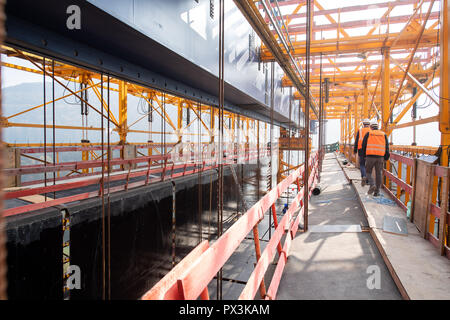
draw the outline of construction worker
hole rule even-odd
[[[370,131],[370,121],[369,119],[365,119],[362,121],[363,127],[359,129],[357,133],[355,138],[354,149],[354,154],[358,153],[359,159],[359,163],[361,175],[361,182],[362,186],[365,186],[366,182],[366,175],[365,158],[362,153],[362,143],[364,136],[365,138],[366,133]]]
[[[375,121],[370,124],[371,130],[365,134],[362,144],[362,153],[366,161],[366,171],[368,182],[370,186],[367,194],[373,194],[375,196],[379,196],[380,188],[382,180],[382,171],[384,167],[384,161],[388,160],[390,156],[388,139],[385,133],[378,129],[378,123]],[[375,168],[376,183],[374,184],[372,173],[372,168]]]

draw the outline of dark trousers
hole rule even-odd
[[[358,152],[359,159],[359,163],[361,175],[362,178],[366,177],[366,173],[365,158],[361,151],[363,150],[359,149]]]
[[[369,156],[365,158],[365,161],[366,173],[370,187],[375,185],[376,189],[376,193],[380,191],[380,189],[382,181],[382,172],[384,164],[384,158],[382,157],[375,157]],[[374,183],[372,175],[372,170],[375,169],[375,175],[376,181],[374,185]]]

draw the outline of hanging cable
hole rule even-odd
[[[224,100],[224,16],[224,0],[219,0],[219,10],[220,14],[219,21],[219,101],[218,116],[219,124],[218,167],[218,237],[222,236],[223,230],[223,131],[223,122]],[[222,267],[217,274],[217,299],[222,301]]]
[[[75,71],[72,71],[71,75],[67,81],[66,85],[64,86],[63,87],[63,94],[61,95],[65,96],[65,94],[69,85],[70,82],[72,82],[70,78],[75,78]],[[63,98],[63,100],[66,104],[73,105],[79,105],[80,101],[77,97],[76,95],[72,95],[75,97],[75,102],[71,102],[66,100],[66,98]],[[72,91],[76,91],[76,82],[74,82],[74,90]]]
[[[108,135],[107,139],[108,157],[108,186],[107,201],[108,205],[107,216],[108,217],[107,222],[107,253],[108,261],[107,265],[108,267],[107,271],[108,281],[108,294],[107,298],[111,300],[111,240],[111,213],[110,190],[110,179],[111,165],[110,161],[112,156],[112,152],[110,144],[110,77],[108,74],[107,92],[107,96],[108,114],[107,118],[108,122]]]
[[[149,92],[147,93],[148,99],[147,103],[148,117],[148,138],[147,142],[149,143],[153,143],[152,136],[153,116],[153,97],[151,93]],[[150,156],[152,152],[151,153],[152,149],[150,147],[149,149],[149,153],[148,155]],[[150,163],[151,165],[151,161],[150,159]]]
[[[47,138],[47,132],[46,105],[46,74],[45,70],[46,66],[46,59],[47,58],[43,57],[43,71],[44,69],[43,76],[43,98],[44,102],[43,106],[44,116],[44,127],[43,125],[44,131],[44,167],[47,167],[47,144],[46,146]],[[44,173],[44,186],[47,187],[47,170],[45,170]],[[47,193],[44,194],[45,200],[46,202],[47,200]]]
[[[101,188],[102,204],[101,218],[102,224],[101,222],[102,244],[102,282],[103,286],[102,297],[104,301],[106,297],[106,254],[105,245],[106,241],[105,228],[105,209],[104,188],[105,184],[104,183],[104,157],[102,156],[102,183],[100,187]],[[102,133],[101,137],[102,149],[102,155],[104,154],[104,129],[103,112],[104,108],[101,108],[102,115],[101,116],[101,123]],[[101,103],[103,103],[103,74],[101,74]],[[109,121],[108,123],[108,136],[109,134]],[[109,159],[109,147],[107,153]],[[109,170],[109,164],[108,166],[108,172]],[[108,107],[109,109],[109,102]]]
[[[202,190],[202,169],[203,171],[202,162],[203,157],[202,152],[202,141],[201,130],[202,130],[200,121],[197,121],[197,145],[198,143],[197,152],[196,162],[198,173],[198,197],[199,231],[200,236],[199,243],[203,240],[203,236],[202,215],[203,211]],[[201,105],[198,101],[197,106],[198,119],[201,120]]]

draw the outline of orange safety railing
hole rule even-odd
[[[262,290],[262,298],[269,299],[275,299],[278,287],[289,253],[291,242],[297,231],[303,211],[303,203],[304,187],[300,187],[300,182],[304,172],[304,165],[293,172],[270,191],[254,205],[219,238],[210,246],[206,240],[201,243],[151,289],[142,296],[142,300],[196,300],[199,296],[203,299],[209,299],[207,286],[214,277],[224,265],[243,240],[264,217],[265,212],[271,208],[274,221],[275,231],[261,255],[239,299],[253,299],[260,287],[270,262],[274,259],[276,249],[278,253],[278,263],[274,273],[267,294]],[[297,194],[281,221],[278,223],[275,208],[275,202],[290,185],[295,183],[297,187]],[[309,165],[311,169],[308,181],[309,188],[308,193],[309,198],[317,183],[319,172],[319,157],[323,156],[322,152],[316,152],[310,155]],[[282,236],[287,233],[284,244],[281,244]],[[293,215],[300,209],[296,217]]]
[[[423,161],[400,155],[395,153],[391,153],[390,161],[397,162],[397,175],[388,170],[393,170],[393,164],[383,171],[387,180],[383,187],[387,193],[391,196],[404,211],[408,211],[408,203],[409,201],[410,218],[419,228],[422,232],[425,238],[429,240],[432,244],[440,249],[442,254],[450,258],[450,252],[448,246],[448,222],[450,218],[448,210],[449,194],[448,190],[449,168],[436,165]],[[391,182],[396,185],[393,193],[390,186]],[[406,176],[404,179],[403,165],[406,165]],[[419,206],[415,205],[416,201],[425,202]],[[423,219],[415,218],[420,214]],[[417,189],[419,194],[415,194],[414,189]]]
[[[46,198],[44,202],[33,203],[12,207],[4,210],[4,216],[11,216],[53,206],[91,198],[100,197],[102,190],[102,186],[115,181],[123,181],[122,184],[109,188],[109,193],[123,191],[161,181],[209,170],[217,167],[217,158],[213,152],[212,157],[204,152],[200,156],[192,151],[191,159],[183,163],[173,163],[170,154],[164,154],[138,157],[129,159],[115,158],[111,159],[65,162],[46,165],[32,165],[3,169],[2,173],[7,177],[41,173],[52,173],[62,171],[78,171],[84,169],[102,168],[109,164],[112,169],[113,166],[128,165],[128,170],[111,170],[112,176],[100,177],[101,171],[73,176],[71,178],[85,177],[85,179],[75,179],[71,181],[66,177],[54,180],[59,181],[66,180],[62,183],[54,184],[51,178],[47,179],[49,185],[45,186],[39,185],[32,186],[29,182],[26,186],[14,188],[5,192],[4,196],[6,200],[51,193],[62,191],[74,191],[73,195],[61,197],[56,199]],[[247,149],[243,155],[238,155],[237,150],[228,154],[224,154],[223,161],[224,165],[232,164],[236,162],[256,160],[258,156],[257,150]],[[98,150],[99,147],[70,147],[58,148],[59,152],[68,152],[90,150]],[[41,153],[43,148],[22,148],[21,153]],[[83,193],[81,187],[96,186],[98,190]],[[267,154],[267,148],[260,148],[260,155]],[[116,150],[124,146],[114,146]],[[35,183],[43,183],[45,180],[33,182]],[[129,181],[138,177],[137,181]],[[136,169],[131,170],[134,164]]]
[[[388,170],[392,170],[392,163],[385,170],[384,168],[383,173],[387,180],[383,187],[387,193],[391,196],[404,211],[407,211],[407,205],[411,198],[413,189],[412,185],[412,181],[414,173],[415,163],[414,159],[394,153],[390,153],[390,162],[398,162],[397,163],[397,175]],[[396,185],[395,195],[388,186],[391,184],[388,182],[394,182]],[[406,167],[406,177],[403,171],[404,164]]]

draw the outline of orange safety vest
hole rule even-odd
[[[383,156],[385,155],[386,145],[385,134],[383,131],[379,130],[372,130],[367,134],[369,134],[367,142],[366,151],[366,155],[372,155]]]
[[[365,136],[367,132],[371,131],[370,127],[364,127],[360,129],[359,132],[358,149],[361,149],[362,147],[362,143]]]

